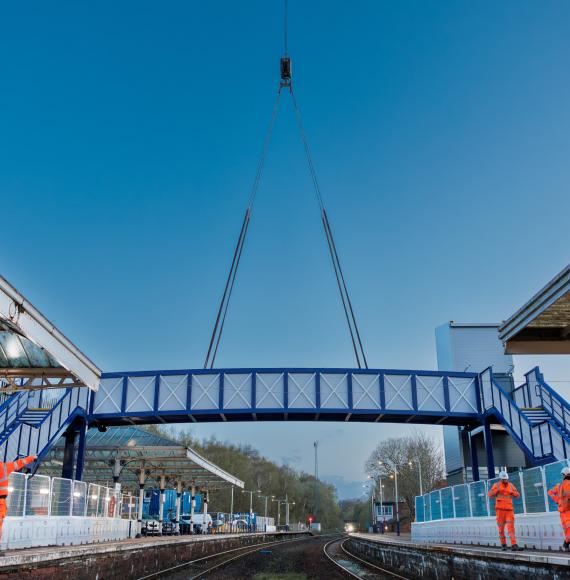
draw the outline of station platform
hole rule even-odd
[[[78,578],[130,578],[143,576],[155,572],[157,563],[167,561],[173,563],[186,561],[216,553],[220,551],[248,546],[281,539],[285,540],[307,535],[307,533],[287,532],[276,532],[272,533],[250,533],[148,537],[73,546],[58,546],[7,550],[0,558],[0,578],[20,578],[33,572],[34,579],[54,578],[54,570],[58,570],[55,577]]]
[[[350,536],[367,540],[430,550],[435,550],[450,551],[454,553],[475,555],[486,558],[497,558],[512,561],[544,563],[568,566],[570,572],[570,554],[562,551],[544,551],[529,549],[525,549],[521,552],[504,551],[500,548],[483,546],[436,543],[425,543],[412,540],[410,534],[402,534],[398,536],[395,534],[385,534],[355,533]]]
[[[412,540],[411,534],[390,534],[354,533],[349,536],[350,551],[370,562],[387,564],[391,570],[397,570],[407,577],[414,578],[424,578],[418,571],[423,570],[432,570],[434,577],[452,577],[456,579],[509,577],[531,579],[547,577],[570,578],[570,554],[562,551],[542,551],[530,549],[519,552],[503,551],[500,548],[476,545],[468,545],[425,543]]]

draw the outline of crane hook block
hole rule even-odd
[[[291,61],[290,57],[285,56],[281,58],[280,63],[281,86],[285,87],[289,87],[291,84],[292,72],[292,68]]]

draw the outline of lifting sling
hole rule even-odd
[[[347,323],[358,368],[368,368],[368,365],[354,311],[341,265],[337,249],[321,192],[298,104],[293,90],[292,79],[292,63],[288,53],[287,0],[284,0],[285,15],[284,20],[284,55],[280,61],[280,83],[264,142],[238,239],[215,321],[204,363],[204,369],[213,368],[219,347],[231,297],[250,222],[254,204],[264,168],[279,107],[281,95],[284,88],[288,89],[291,97],[299,131],[304,148],[308,166],[319,208],[325,235]]]

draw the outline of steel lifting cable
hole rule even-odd
[[[224,326],[234,284],[242,254],[254,204],[264,167],[279,106],[281,91],[281,86],[278,91],[270,120],[266,134],[261,154],[248,201],[248,204],[234,253],[230,269],[216,318],[204,364],[204,369],[213,368]]]
[[[305,131],[300,110],[293,90],[291,86],[291,95],[298,127],[305,151],[309,170],[312,179],[316,197],[321,211],[321,217],[337,283],[350,334],[353,347],[358,367],[368,368],[367,360],[365,354],[356,318],[344,276],[329,220],[327,214],[325,206]]]
[[[263,171],[279,106],[282,88],[288,88],[291,95],[297,122],[304,148],[315,193],[320,210],[322,222],[345,315],[357,364],[359,368],[368,366],[352,303],[349,294],[332,231],[328,218],[303,124],[300,110],[293,91],[291,79],[291,62],[288,56],[288,35],[287,0],[284,0],[284,37],[285,55],[281,60],[281,80],[251,191],[246,211],[234,253],[223,294],[221,299],[204,364],[204,369],[213,368],[220,343],[232,293],[255,201]]]

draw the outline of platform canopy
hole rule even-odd
[[[32,388],[88,387],[93,390],[98,390],[101,372],[99,368],[51,323],[36,308],[0,275],[0,393]]]
[[[506,321],[502,325],[499,330],[499,338],[503,342],[506,354],[570,354],[570,264],[556,276]]]
[[[110,427],[105,433],[93,428],[87,432],[85,462],[83,476],[84,481],[106,485],[113,484],[113,475],[118,474],[122,487],[134,491],[138,490],[140,471],[145,469],[148,486],[158,486],[161,476],[166,476],[168,488],[174,488],[179,481],[184,489],[192,485],[202,489],[214,490],[229,486],[244,487],[244,483],[236,477],[228,473],[193,450],[163,436],[135,427]],[[62,439],[50,452],[42,464],[42,472],[52,475],[59,475],[62,469],[64,453],[64,442]]]

